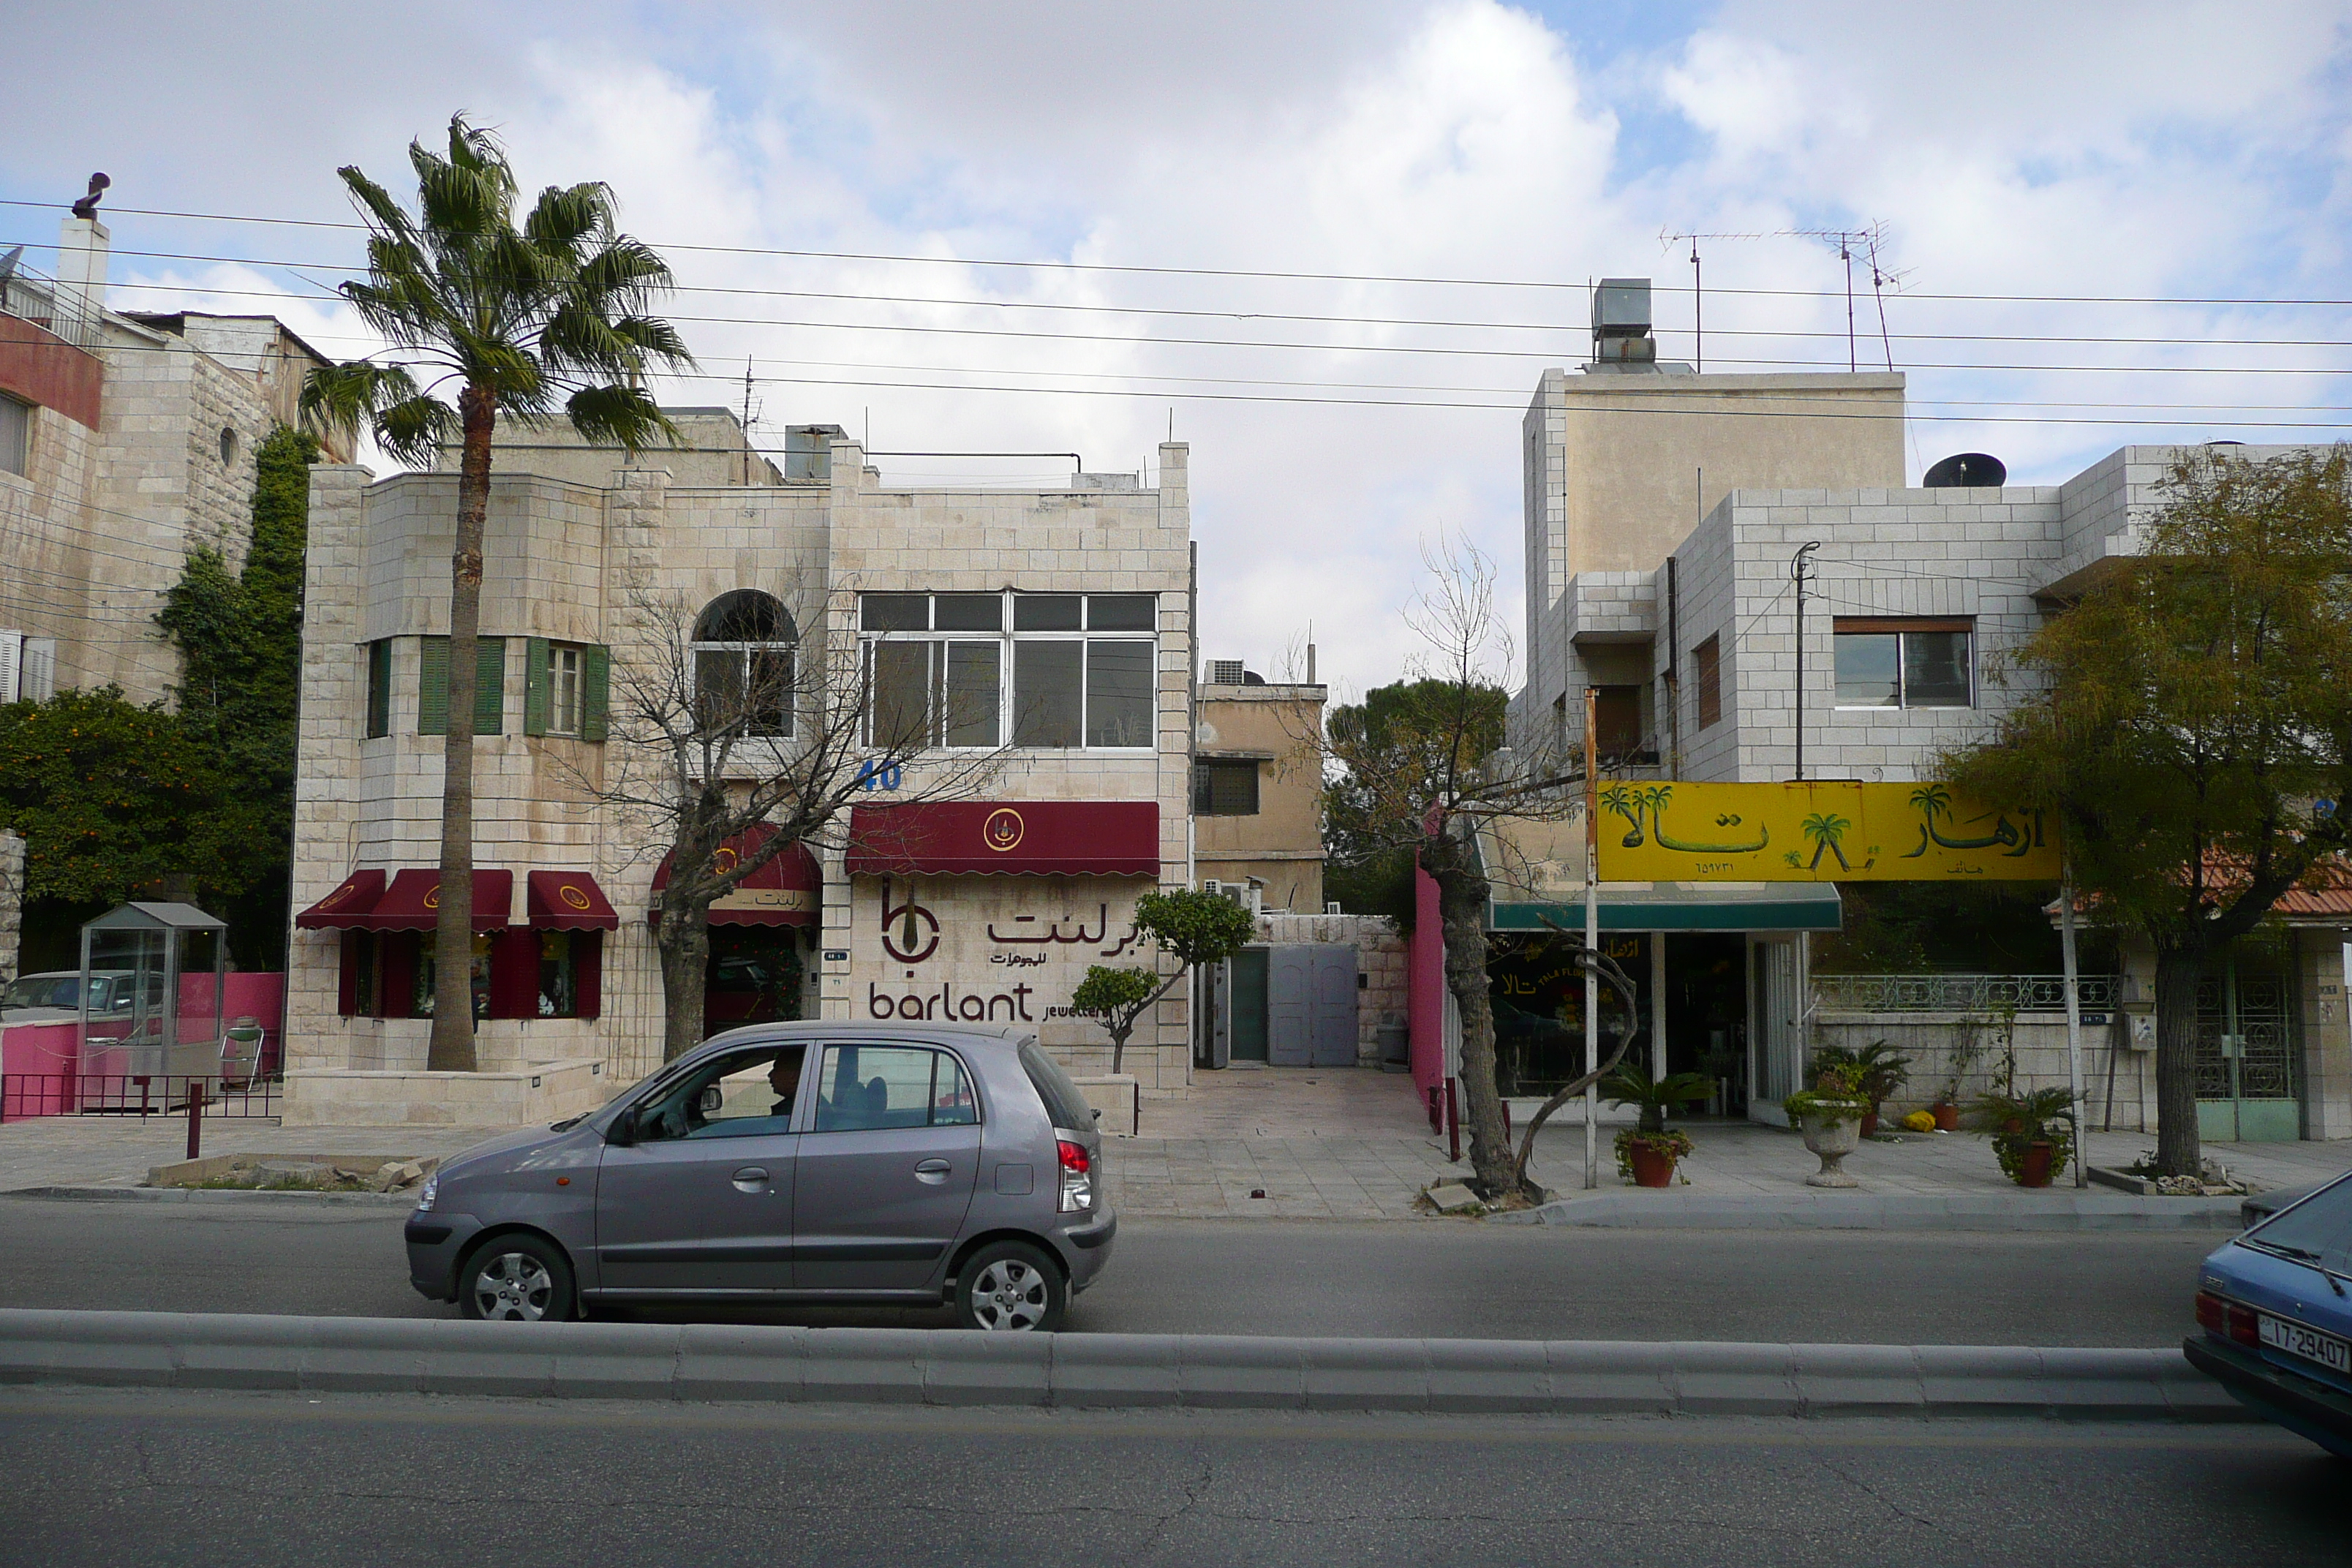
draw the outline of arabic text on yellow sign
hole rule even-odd
[[[2056,826],[2037,810],[2003,809],[1959,796],[1938,784],[1790,783],[1786,784],[1615,783],[1599,789],[1599,877],[1605,881],[1805,881],[1968,879],[2057,880],[2062,873]]]

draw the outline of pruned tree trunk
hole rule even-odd
[[[478,1068],[472,993],[472,886],[473,750],[483,548],[496,408],[488,391],[469,385],[459,395],[463,444],[452,565],[440,860],[440,900],[435,933],[435,1007],[426,1065],[429,1071],[473,1071]]]
[[[1467,845],[1455,839],[1433,839],[1423,863],[1439,885],[1446,984],[1457,1005],[1462,1028],[1461,1079],[1471,1135],[1471,1160],[1478,1190],[1491,1202],[1516,1191],[1520,1184],[1509,1142],[1496,1079],[1494,1024],[1486,965],[1486,943],[1484,921],[1489,889],[1486,879],[1471,864]]]
[[[707,910],[666,910],[657,929],[657,946],[665,996],[664,1061],[674,1060],[703,1041],[707,1026],[706,996],[709,947]]]
[[[2198,1122],[2196,1048],[2199,986],[2203,966],[2204,952],[2162,939],[2156,942],[2157,1068],[2158,1124],[2157,1163],[2163,1174],[2196,1175],[2202,1165],[2201,1142]]]

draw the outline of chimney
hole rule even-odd
[[[61,224],[57,272],[58,335],[85,346],[95,345],[104,305],[110,233],[97,218],[69,217]]]

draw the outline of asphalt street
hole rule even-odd
[[[1972,1234],[1965,1233],[1580,1230],[1475,1225],[1468,1222],[1126,1221],[1109,1269],[1070,1315],[1074,1331],[1373,1336],[2168,1346],[2188,1331],[2197,1261],[2221,1242],[2214,1233]],[[0,1199],[0,1306],[385,1316],[452,1315],[409,1289],[399,1231],[406,1210]],[[945,1322],[945,1313],[835,1310],[738,1315],[751,1321],[876,1324]]]
[[[445,1399],[0,1390],[0,1564],[278,1565],[408,1563],[501,1557],[664,1567],[707,1563],[1454,1563],[1576,1562],[1754,1565],[2028,1562],[2074,1564],[2341,1563],[2347,1466],[2268,1427],[2085,1429],[2032,1423],[1563,1420],[778,1409]]]

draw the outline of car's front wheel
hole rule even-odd
[[[459,1281],[458,1300],[464,1317],[478,1321],[562,1321],[574,1315],[573,1273],[562,1249],[544,1238],[524,1233],[498,1237],[478,1249],[467,1264]]]
[[[1059,1329],[1067,1303],[1067,1286],[1059,1269],[1042,1249],[1028,1243],[1009,1241],[992,1244],[977,1251],[963,1264],[955,1295],[959,1318],[965,1328],[993,1331],[1053,1331]]]

